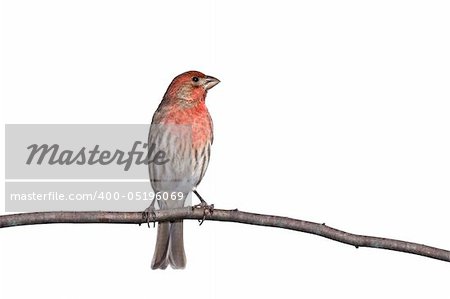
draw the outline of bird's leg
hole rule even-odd
[[[199,205],[202,207],[209,205],[207,203],[198,192],[197,190],[193,190],[193,192],[199,199],[201,203]]]
[[[200,204],[196,205],[193,206],[192,209],[199,208],[203,209],[203,218],[200,220],[198,220],[200,226],[204,221],[206,217],[208,211],[210,213],[208,214],[213,214],[214,206],[214,204],[208,205],[207,203],[201,196],[198,192],[198,191],[194,189],[193,192],[199,199],[200,200]]]
[[[142,213],[142,217],[146,220],[148,227],[150,227],[150,222],[153,222],[153,227],[155,227],[155,222],[156,218],[155,207],[156,199],[157,198],[153,199],[149,207],[145,209]]]

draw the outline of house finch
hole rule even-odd
[[[149,172],[151,184],[155,193],[159,194],[158,203],[160,209],[167,209],[184,207],[187,198],[191,192],[195,193],[203,203],[205,203],[195,189],[201,181],[206,171],[210,157],[210,148],[213,141],[213,127],[210,115],[205,104],[205,100],[208,90],[221,82],[215,78],[196,71],[188,71],[174,78],[167,90],[158,108],[154,114],[149,134],[149,145],[154,144],[166,154],[165,159],[166,163],[158,164],[153,163],[149,164]],[[165,269],[169,263],[175,270],[185,268],[186,262],[183,240],[183,220],[170,222],[163,222],[158,224],[157,237],[154,255],[151,265],[152,269]],[[149,209],[153,209],[154,200]]]

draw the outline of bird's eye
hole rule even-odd
[[[199,80],[199,78],[197,77],[193,77],[192,80],[194,82],[198,82]]]

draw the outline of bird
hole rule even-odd
[[[203,205],[207,205],[196,189],[202,180],[208,167],[213,139],[213,122],[205,103],[207,92],[221,81],[216,78],[197,71],[187,71],[175,77],[168,87],[158,107],[153,116],[148,138],[148,144],[155,144],[157,148],[165,153],[165,163],[148,163],[149,175],[152,188],[155,194],[160,194],[159,198],[153,202],[146,211],[154,212],[154,207],[157,201],[159,209],[171,209],[184,207],[188,196],[195,193]],[[186,259],[183,236],[183,220],[158,223],[156,245],[151,265],[151,269],[166,269],[169,264],[174,269],[184,269],[186,265]]]

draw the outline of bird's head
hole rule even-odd
[[[173,79],[166,92],[165,98],[172,100],[181,101],[183,105],[190,106],[200,102],[204,101],[206,97],[207,91],[219,83],[220,81],[212,76],[208,76],[200,72],[196,71],[189,71],[179,75]]]

